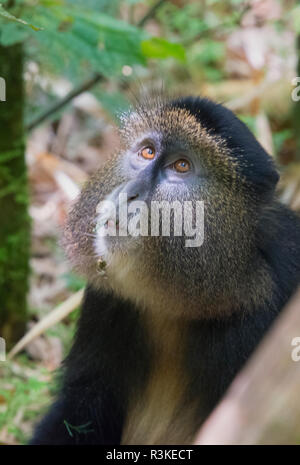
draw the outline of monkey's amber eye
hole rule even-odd
[[[149,147],[145,147],[138,153],[145,159],[152,160],[155,156],[155,151],[152,147],[148,146]]]
[[[188,160],[182,159],[180,159],[176,161],[173,166],[176,171],[182,173],[188,172],[190,170],[191,166]]]

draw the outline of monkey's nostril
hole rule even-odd
[[[140,194],[136,194],[131,196],[128,198],[128,201],[132,201],[136,199],[139,195]]]

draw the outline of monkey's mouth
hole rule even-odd
[[[108,219],[104,224],[104,228],[108,231],[113,228],[115,228],[118,232],[120,225],[119,226],[119,221],[118,219],[114,221],[113,219]]]
[[[116,211],[112,213],[109,208],[99,211],[95,231],[94,249],[98,258],[100,264],[98,268],[103,275],[102,265],[102,261],[105,261],[109,267],[117,252],[128,253],[132,248],[136,248],[138,242],[136,237],[132,237],[128,229],[128,218],[130,215],[126,218],[120,218]]]
[[[119,236],[121,237],[130,235],[128,232],[127,227],[126,227],[122,224],[118,218],[114,219],[110,218],[105,221],[105,222],[102,227],[104,232],[106,233],[105,236],[115,237]]]
[[[119,210],[122,206],[122,204],[117,205],[108,197],[104,202],[100,202],[96,210],[98,215],[95,231],[98,236],[127,236],[128,234],[127,226],[128,222],[128,218],[124,218],[120,220],[120,215]]]
[[[95,232],[98,237],[127,237],[136,236],[136,234],[131,234],[130,225],[132,220],[140,216],[138,212],[127,212],[125,216],[119,213],[119,209],[113,205],[105,205],[99,208],[97,212],[99,214],[96,223]]]

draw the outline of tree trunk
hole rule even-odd
[[[24,137],[23,114],[24,99],[23,86],[23,51],[22,44],[16,44],[9,47],[0,47],[0,75],[6,82],[6,101],[0,101],[0,336],[4,338],[8,346],[17,341],[24,331],[26,322],[26,296],[28,288],[30,236],[30,222],[28,214],[28,191],[25,160],[24,155]]]
[[[299,401],[300,379],[300,289],[276,321],[244,368],[235,379],[220,403],[204,424],[199,433],[195,443],[201,445],[208,444],[229,445],[280,444],[291,445],[300,443],[300,405]]]

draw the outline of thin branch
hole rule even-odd
[[[86,91],[89,90],[101,81],[107,80],[101,73],[94,73],[89,79],[77,87],[73,89],[70,93],[60,100],[56,102],[49,108],[45,112],[38,116],[26,126],[26,130],[30,131],[34,129],[39,125],[46,120],[53,114],[61,109],[70,102],[76,97]],[[159,0],[142,18],[137,24],[138,27],[143,27],[147,21],[153,17],[157,11],[166,0]]]
[[[55,308],[40,321],[32,327],[12,349],[8,354],[8,358],[11,359],[18,353],[26,346],[36,338],[42,334],[51,327],[56,324],[62,320],[75,309],[79,306],[83,298],[84,290],[82,289],[77,292],[71,296],[64,302],[60,305]]]
[[[32,121],[26,126],[26,131],[30,131],[36,127],[47,119],[53,114],[58,111],[79,95],[95,86],[99,81],[106,79],[99,73],[95,73],[92,77],[74,89],[62,99],[56,102],[51,106],[47,110]]]
[[[156,13],[157,11],[162,5],[165,1],[166,0],[157,0],[159,1],[155,4],[153,6],[137,24],[138,27],[143,27],[147,21],[151,19]]]

